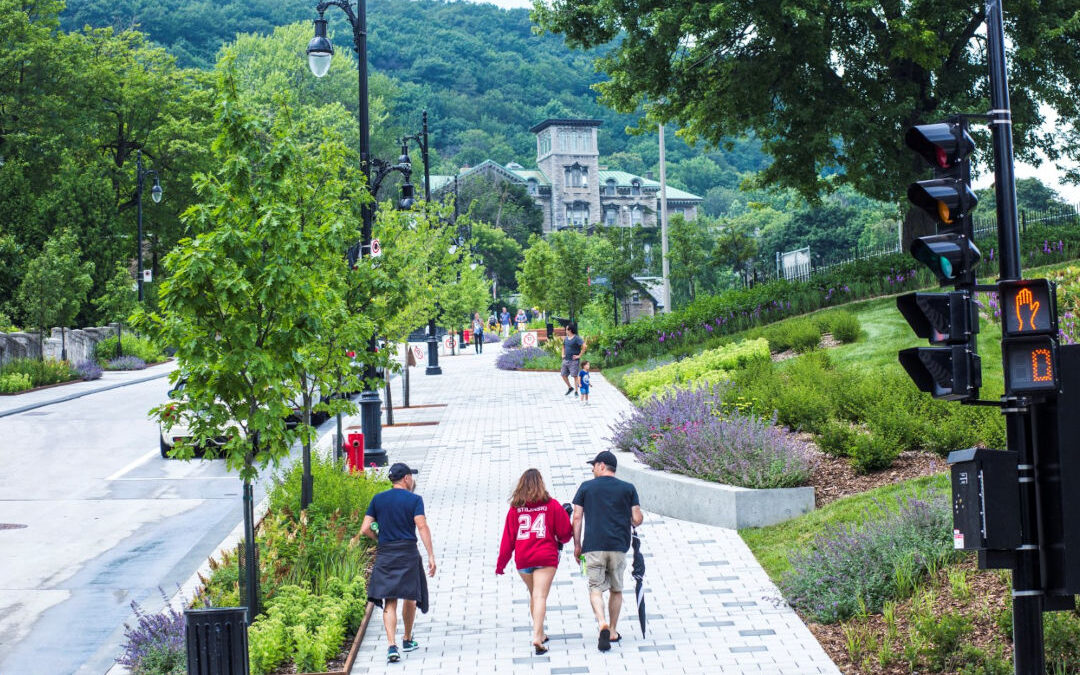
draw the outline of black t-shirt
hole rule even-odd
[[[626,552],[631,546],[632,507],[640,505],[637,491],[633,484],[611,476],[601,476],[582,483],[572,501],[574,505],[583,507],[585,520],[582,552],[599,551],[611,551]]]
[[[425,515],[422,497],[402,488],[392,488],[373,496],[365,515],[372,516],[379,526],[378,539],[380,544],[403,540],[417,541],[414,516]]]
[[[564,360],[571,360],[573,356],[579,355],[584,342],[582,338],[578,335],[575,335],[571,338],[566,338],[563,345],[564,349]]]

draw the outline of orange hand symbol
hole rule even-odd
[[[1015,300],[1016,314],[1018,321],[1018,330],[1024,330],[1024,320],[1021,314],[1021,307],[1028,306],[1030,314],[1029,321],[1032,330],[1036,330],[1035,320],[1040,304],[1039,302],[1034,300],[1031,291],[1026,288],[1022,288],[1016,296]]]

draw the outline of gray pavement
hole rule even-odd
[[[684,673],[839,673],[813,636],[780,595],[735,531],[661,517],[648,512],[649,494],[639,495],[647,518],[640,529],[646,558],[648,633],[643,639],[629,595],[618,627],[624,641],[604,655],[596,650],[597,628],[588,605],[586,586],[567,546],[549,599],[547,629],[552,639],[547,656],[531,655],[527,592],[511,566],[505,576],[495,576],[494,568],[509,495],[522,471],[532,466],[541,470],[551,494],[561,501],[570,501],[579,483],[590,477],[585,461],[608,446],[609,424],[632,406],[599,374],[593,376],[592,404],[585,406],[563,395],[565,389],[555,373],[503,372],[493,368],[499,345],[488,345],[483,355],[466,354],[441,358],[443,376],[423,376],[423,367],[413,370],[412,405],[446,404],[442,407],[417,407],[395,412],[396,422],[438,422],[437,426],[406,426],[384,429],[383,442],[391,461],[404,461],[419,469],[417,492],[423,495],[435,545],[438,574],[431,582],[431,612],[418,617],[415,634],[422,647],[403,656],[403,663],[390,666],[385,661],[387,643],[379,615],[374,616],[352,674],[403,671],[430,673]]]
[[[177,367],[173,360],[137,371],[104,371],[98,380],[72,382],[14,395],[0,395],[0,418],[76,399],[85,396],[165,377]]]

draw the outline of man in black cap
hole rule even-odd
[[[400,654],[396,643],[397,601],[403,600],[402,614],[404,625],[402,650],[407,652],[417,649],[419,645],[413,638],[413,628],[417,607],[425,614],[428,609],[428,591],[422,561],[416,545],[418,533],[427,551],[429,576],[434,576],[436,569],[430,531],[426,521],[423,499],[414,493],[416,484],[414,476],[418,472],[403,463],[395,463],[389,468],[388,477],[394,487],[374,496],[369,505],[361,529],[363,534],[377,542],[376,557],[368,588],[368,598],[384,609],[383,621],[389,643],[387,659],[390,664],[400,661]]]
[[[572,501],[574,506],[572,520],[575,558],[580,559],[584,553],[591,605],[599,625],[598,650],[609,651],[612,642],[619,642],[621,637],[616,628],[622,604],[623,577],[626,565],[626,554],[631,545],[631,529],[641,524],[643,518],[636,489],[631,483],[616,478],[617,458],[612,452],[602,451],[591,462],[594,479],[582,483]],[[604,591],[609,591],[606,619],[603,597]],[[586,521],[582,538],[582,516]]]

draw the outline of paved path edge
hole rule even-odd
[[[43,407],[69,401],[86,396],[157,379],[168,376],[172,371],[165,372],[143,377],[128,381],[120,382],[108,385],[91,390],[70,394],[65,396],[20,407],[0,412],[0,418],[22,413]]]

